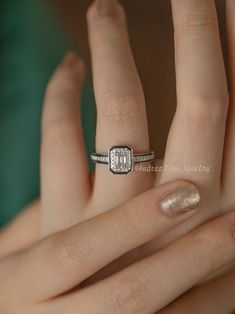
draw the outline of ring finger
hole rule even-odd
[[[132,55],[128,37],[123,9],[117,1],[113,0],[98,0],[92,5],[88,12],[88,17],[89,35],[92,59],[95,95],[97,106],[97,125],[96,148],[98,153],[107,153],[108,149],[117,145],[126,145],[131,147],[136,152],[149,152],[149,140],[144,95],[140,81]],[[104,165],[97,165],[94,192],[94,197],[96,204],[96,208],[107,208],[125,200],[133,195],[149,188],[151,185],[150,175],[133,172],[125,176],[117,175],[114,176]]]

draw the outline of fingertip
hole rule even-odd
[[[57,67],[48,85],[47,91],[55,91],[59,89],[60,89],[60,91],[64,90],[73,91],[80,91],[84,82],[86,73],[86,67],[85,63],[79,55],[73,52],[68,52],[63,58],[61,62]]]
[[[65,108],[69,107],[72,108],[76,108],[78,103],[80,104],[81,91],[84,83],[86,67],[85,68],[85,63],[80,56],[73,52],[68,52],[63,58],[61,62],[58,66],[50,80],[46,90],[44,107],[48,109],[45,110],[47,117],[49,109],[50,116],[55,116],[62,112],[57,108]],[[68,106],[69,103],[72,106]]]
[[[66,53],[62,60],[60,67],[63,70],[68,71],[72,73],[77,74],[81,77],[84,77],[86,68],[85,63],[83,60],[77,53],[73,52],[69,52],[67,53]]]
[[[89,22],[101,17],[118,17],[120,14],[122,10],[122,6],[120,4],[117,0],[95,0],[90,6],[88,9],[87,14],[87,21]]]

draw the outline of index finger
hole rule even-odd
[[[122,255],[167,231],[192,215],[200,200],[199,192],[192,184],[180,181],[176,181],[164,185],[139,195],[123,205],[119,206],[96,217],[81,223],[69,229],[47,239],[33,249],[23,259],[18,268],[19,274],[15,272],[15,275],[20,277],[19,283],[24,282],[26,288],[23,293],[37,301],[47,299],[68,291]],[[36,282],[39,287],[34,287]]]

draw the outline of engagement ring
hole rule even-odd
[[[130,172],[133,168],[134,164],[139,163],[144,163],[153,161],[155,158],[155,154],[153,151],[146,153],[144,153],[134,154],[132,149],[126,146],[115,146],[110,149],[109,150],[107,154],[103,153],[100,154],[96,153],[92,153],[91,156],[91,160],[96,163],[105,164],[107,164],[110,171],[115,174],[126,174]]]

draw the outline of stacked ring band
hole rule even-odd
[[[108,150],[108,153],[102,153],[100,154],[96,153],[92,153],[91,156],[91,160],[96,163],[102,164],[106,164],[111,172],[115,174],[126,174],[130,172],[133,168],[134,164],[140,163],[144,163],[153,161],[155,158],[155,154],[153,151],[146,153],[144,153],[134,154],[132,149],[127,146],[115,146]]]

